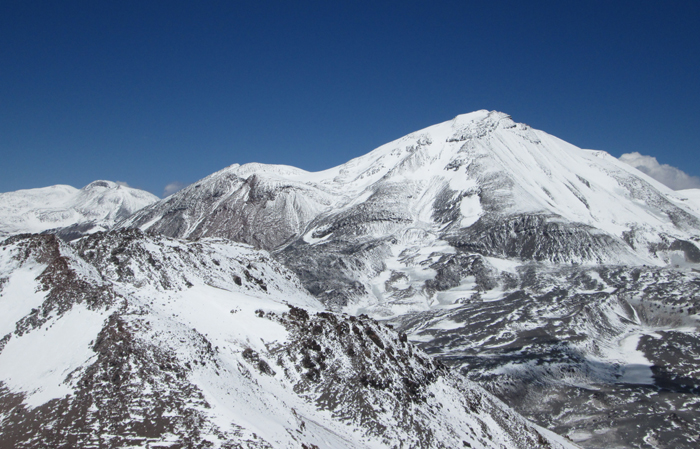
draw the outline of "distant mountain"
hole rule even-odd
[[[59,185],[42,188],[22,190],[0,194],[0,236],[5,236],[22,233],[38,233],[50,230],[61,234],[61,236],[69,239],[86,233],[109,229],[118,221],[129,216],[138,210],[159,200],[159,198],[147,192],[108,181],[95,181],[80,189],[65,185]]]

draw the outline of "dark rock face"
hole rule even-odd
[[[278,359],[276,364],[293,383],[295,390],[314,402],[320,410],[328,410],[339,420],[360,427],[369,428],[369,433],[389,441],[395,438],[407,447],[455,447],[454,443],[446,440],[445,430],[435,427],[426,427],[424,423],[447,403],[440,397],[442,384],[459,385],[460,380],[453,377],[446,366],[416,350],[408,341],[405,334],[394,332],[390,326],[380,324],[366,316],[346,316],[325,312],[310,314],[302,309],[291,307],[290,313],[282,315],[262,315],[283,324],[292,333],[290,342],[273,349],[270,354]],[[507,436],[509,447],[556,447],[534,428],[522,428],[515,415],[500,411],[491,398],[462,385],[463,397],[457,399],[461,407],[478,416],[486,413],[499,424]],[[477,417],[478,427],[472,432],[472,443],[461,441],[463,447],[490,447],[497,438],[488,430],[486,422]],[[395,425],[387,426],[382,415],[391,415]]]
[[[184,237],[192,239],[207,237],[222,237],[252,245],[257,248],[272,249],[299,235],[305,226],[328,202],[324,191],[299,183],[286,183],[262,174],[244,174],[232,167],[215,174],[188,187],[149,208],[143,209],[127,220],[128,226],[139,227],[150,223],[149,231],[173,237]]]
[[[367,287],[360,281],[368,275],[377,274],[383,270],[383,261],[389,250],[387,243],[384,239],[379,239],[360,242],[330,242],[326,244],[311,246],[302,241],[298,241],[288,246],[276,255],[278,260],[297,274],[307,290],[322,301],[326,306],[337,309],[367,295]]]
[[[141,287],[150,284],[161,290],[184,289],[193,286],[188,279],[188,275],[205,278],[209,284],[225,286],[232,283],[247,290],[256,291],[267,291],[267,285],[270,281],[269,275],[262,273],[258,265],[274,265],[276,270],[282,269],[267,255],[255,251],[252,258],[244,263],[235,261],[222,265],[217,256],[207,245],[199,242],[188,242],[184,245],[155,249],[149,243],[163,244],[164,238],[155,234],[148,235],[136,229],[123,229],[106,233],[97,233],[82,239],[73,246],[80,257],[97,268],[103,275],[116,282],[131,284]]]
[[[628,253],[633,257],[627,246],[622,241],[589,226],[557,220],[557,217],[549,217],[538,215],[521,215],[498,220],[490,219],[482,219],[470,227],[446,238],[457,248],[485,255],[523,260],[548,261],[559,263],[586,262],[604,263],[613,255]]]
[[[88,280],[79,275],[76,270],[81,267],[72,262],[69,255],[73,252],[63,242],[54,235],[18,235],[5,240],[0,246],[5,250],[9,248],[13,250],[13,257],[20,265],[30,260],[47,265],[37,279],[42,291],[47,292],[44,300],[38,308],[33,308],[30,313],[16,323],[16,329],[14,333],[18,336],[40,327],[54,316],[61,316],[77,304],[84,304],[89,310],[106,309],[119,301],[119,296],[108,284],[94,280]]]
[[[212,441],[207,440],[205,436],[213,433],[226,438],[223,432],[210,424],[202,410],[210,407],[197,387],[187,380],[188,369],[180,364],[176,355],[146,342],[138,335],[148,323],[127,315],[113,314],[97,337],[93,348],[97,355],[95,362],[86,368],[77,381],[77,388],[73,394],[65,398],[52,400],[36,408],[29,408],[22,404],[22,397],[0,388],[0,409],[9,416],[3,421],[0,436],[3,447],[27,448],[48,447],[94,447],[115,448],[153,444],[182,448],[214,447]],[[247,447],[272,447],[261,441],[245,441]],[[224,447],[241,447],[239,441]],[[169,442],[168,435],[177,436]],[[236,440],[235,435],[229,435],[230,440]]]

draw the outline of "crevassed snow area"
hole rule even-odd
[[[49,320],[44,326],[26,333],[20,337],[14,334],[0,354],[0,381],[4,382],[11,391],[26,393],[25,403],[32,407],[41,405],[52,399],[64,397],[72,392],[72,386],[65,380],[74,371],[82,367],[95,355],[91,348],[91,343],[100,331],[109,313],[105,311],[98,312],[88,310],[84,305],[76,305],[59,319]]]

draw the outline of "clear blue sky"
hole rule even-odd
[[[176,180],[187,184],[235,162],[284,163],[315,171],[337,165],[407,133],[477,109],[496,109],[510,114],[516,119],[583,147],[605,150],[617,156],[632,151],[654,156],[695,176],[700,175],[700,1],[400,1],[280,2],[256,1],[53,1],[7,0],[0,2],[0,192],[62,183],[81,187],[96,179],[123,181],[160,195],[165,185]]]

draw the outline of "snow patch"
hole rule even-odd
[[[26,264],[26,265],[13,271],[9,278],[0,290],[0,338],[5,335],[14,331],[16,322],[30,313],[33,308],[38,308],[43,302],[47,292],[38,291],[38,284],[35,279],[45,269],[45,265],[35,264],[37,265]]]
[[[90,345],[102,328],[109,311],[94,312],[89,310],[83,305],[76,305],[59,319],[49,320],[43,327],[31,331],[20,337],[13,336],[0,354],[0,379],[14,392],[28,394],[24,402],[31,407],[37,407],[51,400],[64,397],[72,393],[73,389],[67,377],[76,370],[86,365],[95,354]]]
[[[644,353],[637,349],[640,339],[645,334],[632,334],[623,339],[620,344],[621,352],[626,356],[624,359],[625,364],[622,378],[620,380],[621,383],[625,383],[641,385],[654,385],[653,374],[651,369],[652,363],[645,357]]]
[[[480,218],[483,213],[479,197],[478,195],[472,195],[463,197],[460,204],[460,211],[462,215],[460,222],[460,227],[468,227],[475,223]]]

